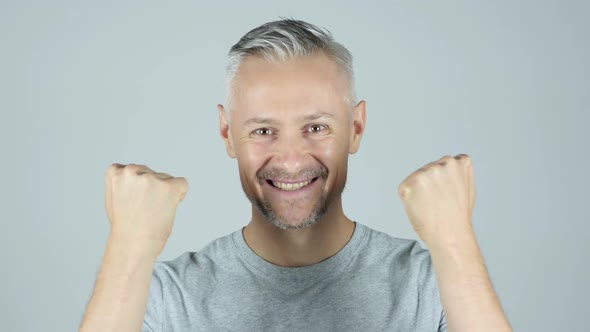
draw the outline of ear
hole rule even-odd
[[[349,154],[353,154],[357,152],[360,146],[360,142],[365,129],[366,123],[366,102],[363,100],[357,104],[352,113],[352,122],[353,120],[351,131],[349,150]]]
[[[217,106],[219,113],[219,130],[221,138],[223,139],[226,146],[227,155],[231,158],[235,158],[236,156],[233,144],[233,140],[231,134],[231,130],[229,122],[229,118],[222,104],[218,104]]]

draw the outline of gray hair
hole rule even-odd
[[[353,67],[353,58],[351,53],[341,44],[335,41],[329,31],[300,20],[288,19],[282,19],[261,25],[245,34],[236,44],[232,46],[228,54],[228,61],[226,73],[226,107],[231,114],[231,107],[230,103],[233,92],[233,82],[241,63],[249,56],[259,56],[270,62],[275,61],[283,62],[290,59],[315,54],[321,52],[334,61],[348,75],[349,91],[343,98],[353,107],[356,100]]]

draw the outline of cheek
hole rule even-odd
[[[247,143],[245,144],[241,144],[239,149],[237,151],[237,157],[242,168],[248,173],[255,172],[261,167],[264,162],[269,149],[268,144],[252,143]]]
[[[311,142],[311,146],[316,155],[328,165],[333,165],[347,159],[346,158],[348,153],[348,142],[340,138],[334,137],[330,137],[323,140],[318,140]]]
[[[327,167],[329,173],[325,189],[324,190],[333,194],[342,192],[346,179],[347,170],[348,144],[341,140],[333,139],[329,141],[316,142],[314,149],[316,157]]]

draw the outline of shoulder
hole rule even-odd
[[[225,262],[231,261],[230,256],[235,255],[235,251],[233,248],[233,232],[214,240],[209,243],[199,251],[193,252],[188,251],[181,254],[175,258],[170,260],[161,260],[156,262],[154,266],[154,277],[162,279],[185,279],[199,271],[205,271],[217,268]]]
[[[390,270],[394,270],[397,275],[402,274],[421,283],[431,283],[435,279],[431,256],[429,250],[423,247],[419,241],[412,239],[398,238],[364,225],[366,236],[365,245],[360,254],[364,256],[363,259],[379,264]]]
[[[363,226],[367,237],[366,244],[367,250],[394,258],[402,263],[407,262],[424,261],[429,259],[430,255],[428,250],[422,247],[418,240],[395,237],[367,226]]]
[[[439,298],[439,291],[434,267],[429,250],[423,247],[418,240],[398,238],[376,230],[367,227],[366,256],[366,260],[372,260],[373,271],[380,270],[388,275],[397,286],[409,289],[415,289],[419,297],[436,304],[436,307],[442,309]]]

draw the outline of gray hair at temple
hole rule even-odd
[[[349,83],[349,90],[343,97],[351,106],[352,111],[356,101],[352,54],[341,44],[335,41],[329,31],[300,20],[288,19],[282,19],[261,25],[245,34],[236,44],[232,46],[228,54],[228,61],[226,73],[226,109],[231,115],[231,101],[234,87],[233,82],[240,65],[248,56],[259,56],[270,62],[275,61],[283,62],[293,58],[315,54],[320,52],[327,56],[338,64],[348,77]]]

